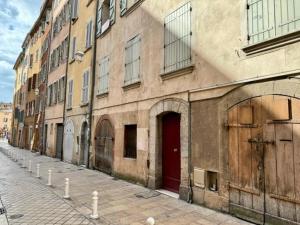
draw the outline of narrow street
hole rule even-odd
[[[148,217],[152,217],[156,219],[156,224],[191,224],[214,225],[218,224],[227,225],[250,224],[234,217],[205,208],[200,206],[188,204],[183,201],[149,190],[143,187],[120,180],[115,179],[109,176],[99,172],[86,169],[62,162],[56,159],[38,155],[21,149],[14,148],[1,141],[0,162],[0,196],[7,210],[9,221],[11,225],[18,224],[22,225],[61,224],[129,224],[135,225],[146,224],[145,222]],[[32,160],[32,173],[28,172],[28,168],[21,168],[22,160],[15,162],[9,158],[4,153],[6,149],[10,149],[20,155],[24,155],[26,159],[26,163],[28,166],[28,160]],[[99,191],[99,204],[98,208],[100,219],[96,220],[90,220],[92,196],[94,190]],[[64,195],[64,180],[67,176],[70,180],[70,200],[65,200],[61,197]],[[52,169],[52,181],[53,187],[46,186],[47,180],[48,169]],[[36,178],[36,165],[38,162],[41,166],[41,179]]]

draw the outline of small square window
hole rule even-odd
[[[124,150],[124,157],[129,158],[136,158],[137,156],[137,125],[125,125],[124,140],[124,145],[125,149]]]

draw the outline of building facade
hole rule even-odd
[[[66,71],[68,52],[70,22],[70,5],[69,1],[66,0],[62,1],[54,1],[53,6],[52,30],[50,48],[48,83],[47,94],[47,104],[45,112],[45,123],[44,130],[45,134],[46,154],[53,157],[62,158],[64,124],[64,112],[65,90]]]
[[[67,73],[68,73],[66,99],[65,125],[64,140],[64,160],[70,162],[80,165],[89,166],[91,154],[90,153],[90,111],[92,102],[91,99],[91,94],[93,79],[94,40],[96,1],[80,1],[74,0],[72,7],[70,35],[69,62]]]
[[[51,40],[51,53],[60,55],[50,59],[50,72],[48,81],[48,105],[45,116],[59,114],[59,121],[45,122],[45,128],[48,138],[52,129],[52,141],[46,143],[54,143],[58,123],[63,125],[63,150],[55,144],[47,144],[49,155],[58,156],[65,161],[95,169],[155,189],[163,189],[177,194],[181,199],[230,213],[258,224],[300,224],[300,177],[299,127],[300,113],[300,54],[300,0],[240,0],[233,3],[228,0],[203,1],[193,0],[166,0],[162,3],[158,0],[96,0],[86,1],[72,0],[70,4],[70,16],[68,60],[61,72],[59,61],[61,53],[54,53],[65,36]],[[50,105],[57,95],[52,91],[59,89],[59,77],[65,75],[65,101],[60,104]],[[28,54],[24,51],[25,62]],[[52,32],[57,30],[54,24]]]
[[[0,137],[5,138],[11,138],[11,133],[12,115],[12,104],[10,103],[0,103]]]

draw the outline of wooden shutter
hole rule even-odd
[[[78,12],[78,0],[73,0],[72,5],[72,19],[73,19],[77,18],[78,14],[77,16]]]
[[[74,59],[75,57],[76,42],[76,37],[73,37],[72,48],[71,59]]]
[[[249,44],[253,44],[271,38],[275,36],[274,10],[274,4],[275,4],[274,0],[248,0],[247,8],[248,28],[248,40]]]
[[[120,7],[121,15],[122,15],[126,12],[127,8],[127,0],[120,0]]]
[[[101,33],[102,21],[102,5],[100,1],[102,0],[98,0],[97,11],[97,22],[96,29],[97,35]]]
[[[110,20],[110,25],[111,25],[115,23],[115,0],[110,0],[109,16]]]
[[[132,78],[133,82],[135,82],[139,80],[140,75],[140,44],[141,40],[139,36],[135,38],[134,41],[132,48]]]

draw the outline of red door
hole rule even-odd
[[[162,143],[162,166],[163,184],[163,188],[170,191],[178,193],[179,192],[180,178],[180,115],[176,113],[170,113],[163,116],[162,129],[163,133],[162,134],[163,138]]]

